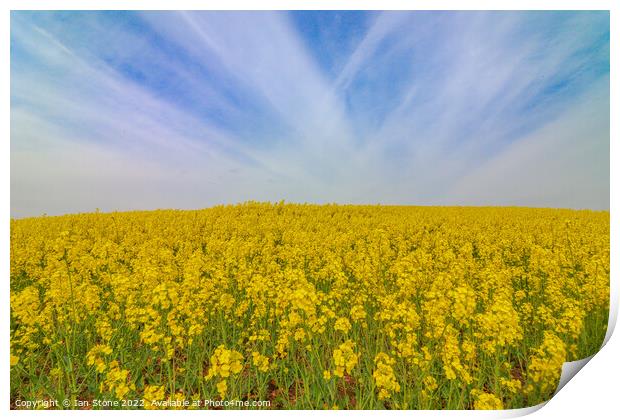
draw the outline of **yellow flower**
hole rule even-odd
[[[423,381],[424,386],[429,390],[432,391],[436,390],[438,387],[436,380],[431,376],[426,376]]]
[[[215,377],[227,378],[232,374],[238,374],[243,369],[243,356],[238,352],[233,350],[229,350],[224,347],[224,345],[220,345],[214,352],[210,359],[211,365],[208,373],[205,379],[209,379]]]
[[[379,390],[378,396],[381,401],[391,397],[392,393],[399,393],[401,388],[397,381],[394,373],[393,366],[396,362],[386,354],[380,351],[375,358],[375,364],[376,366],[373,375],[376,386]]]
[[[254,366],[256,366],[260,372],[267,372],[269,368],[269,358],[260,354],[260,353],[256,351],[252,353],[253,361]]]
[[[96,345],[92,348],[91,348],[87,354],[87,365],[92,366],[94,365],[98,373],[103,373],[107,369],[107,365],[104,359],[112,353],[112,349],[107,345]]]
[[[500,385],[509,392],[513,394],[516,394],[522,387],[522,382],[516,379],[512,379],[500,378]]]
[[[164,400],[165,396],[164,386],[148,385],[144,388],[143,396],[144,404],[146,409],[155,409],[158,407],[153,403]]]
[[[333,355],[334,363],[336,367],[334,370],[334,374],[339,377],[343,377],[345,373],[351,373],[353,369],[356,365],[358,361],[358,356],[354,350],[355,343],[348,339],[345,343],[341,344],[338,348],[333,351]]]
[[[563,364],[566,360],[566,347],[562,340],[553,333],[545,330],[543,342],[539,348],[535,351],[530,361],[527,372],[527,376],[528,380],[538,387],[543,394],[548,393],[556,389],[560,378]]]
[[[306,335],[306,334],[303,328],[297,328],[294,335],[294,339],[297,341],[302,341],[305,339]]]
[[[126,369],[121,369],[119,363],[115,360],[108,365],[104,381],[101,385],[102,392],[108,391],[113,393],[117,399],[124,399],[125,397],[130,391],[135,389],[135,385],[129,382],[129,371]]]
[[[548,399],[557,386],[563,361],[586,357],[604,336],[605,322],[593,322],[609,311],[610,238],[609,212],[519,208],[303,205],[250,202],[195,211],[168,210],[81,214],[13,219],[10,224],[10,353],[16,387],[15,399],[46,393],[40,388],[27,389],[28,372],[23,365],[48,366],[51,386],[69,390],[72,378],[62,359],[48,357],[72,351],[74,367],[82,363],[87,367],[79,383],[106,398],[166,398],[164,384],[175,382],[184,388],[171,390],[170,398],[199,394],[206,388],[230,398],[234,384],[249,381],[259,386],[242,391],[283,398],[309,384],[300,383],[271,392],[273,379],[293,375],[307,378],[317,373],[329,382],[315,390],[320,394],[291,397],[294,408],[311,408],[309,401],[328,401],[326,391],[349,394],[356,386],[372,386],[385,407],[405,410],[415,400],[420,408],[444,408],[446,391],[486,385],[466,398],[450,399],[453,408],[519,408],[520,403],[535,404]],[[350,399],[349,408],[361,408],[363,401]],[[193,379],[204,375],[209,384],[199,384]],[[135,393],[136,384],[147,385]]]
[[[361,305],[353,305],[350,311],[351,320],[352,319],[355,321],[360,320],[366,318],[366,311],[365,311],[363,306]]]
[[[351,324],[348,318],[342,317],[337,319],[335,323],[334,328],[336,331],[341,331],[345,334],[349,332],[351,328]]]
[[[472,390],[471,394],[474,398],[474,409],[479,410],[502,410],[504,407],[502,401],[498,397],[493,394],[476,390]]]
[[[225,398],[228,387],[227,385],[227,381],[224,379],[217,383],[217,389],[220,396],[223,400]]]

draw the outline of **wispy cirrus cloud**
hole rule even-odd
[[[315,12],[304,15],[304,22],[285,12],[13,12],[11,16],[11,205],[13,216],[82,211],[158,207],[192,208],[251,199],[326,202],[372,202],[426,204],[477,204],[609,208],[609,14],[604,12],[362,12]],[[536,161],[527,178],[516,169]],[[305,29],[328,27],[329,36]],[[546,165],[554,172],[539,182]]]

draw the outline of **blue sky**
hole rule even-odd
[[[433,205],[509,205],[609,209],[609,12],[335,12],[11,12],[11,212],[14,217],[87,211],[168,208],[197,208],[249,200],[302,202],[377,203]]]

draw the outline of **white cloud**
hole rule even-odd
[[[609,81],[599,82],[597,87],[575,107],[535,132],[518,141],[502,153],[479,167],[460,180],[445,197],[445,202],[472,205],[518,205],[522,206],[609,209],[609,138]]]
[[[528,17],[522,14],[464,13],[424,14],[387,12],[379,14],[365,36],[345,63],[339,76],[329,81],[284,13],[250,13],[181,12],[139,14],[167,44],[166,51],[144,33],[129,31],[120,24],[110,28],[94,14],[69,26],[61,26],[52,15],[33,23],[19,14],[12,15],[12,41],[30,56],[13,58],[11,80],[11,213],[18,216],[104,209],[173,207],[190,208],[251,199],[326,202],[433,204],[510,204],[604,208],[609,199],[608,121],[601,117],[610,90],[600,78],[594,95],[590,50],[600,32],[588,26],[597,21],[579,13],[553,28],[519,33]],[[345,101],[359,76],[395,64],[412,64],[412,73],[401,72],[399,96],[378,129],[360,130],[358,117]],[[118,67],[129,62],[148,73],[153,65],[168,77],[166,84],[183,84],[190,107],[119,71]],[[255,134],[248,123],[243,133],[217,121],[219,114],[242,126],[248,121],[279,126]],[[542,92],[557,79],[574,90],[564,96]],[[374,104],[358,103],[368,111]],[[590,105],[601,112],[587,112]],[[545,124],[547,128],[526,134]]]

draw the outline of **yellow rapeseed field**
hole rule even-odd
[[[514,208],[307,205],[252,203],[193,211],[156,211],[84,214],[11,220],[11,401],[15,407],[17,400],[124,401],[122,408],[159,408],[161,401],[237,400],[270,402],[269,408],[446,409],[493,409],[529,407],[550,398],[556,388],[563,362],[590,356],[598,350],[606,331],[609,303],[609,212]]]

